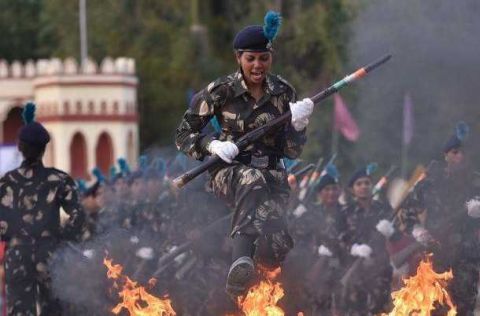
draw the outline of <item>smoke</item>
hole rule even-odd
[[[427,163],[430,159],[440,159],[443,145],[452,134],[455,124],[460,120],[466,121],[471,127],[470,145],[478,132],[478,122],[480,114],[478,107],[478,82],[477,77],[480,70],[480,38],[478,34],[480,27],[480,2],[476,0],[460,0],[456,1],[442,0],[405,0],[401,1],[389,0],[371,0],[360,11],[353,25],[353,34],[350,46],[350,61],[357,66],[372,60],[386,53],[394,54],[392,60],[358,84],[354,109],[362,131],[361,139],[355,149],[356,159],[366,160],[377,159],[385,164],[400,164],[402,136],[402,115],[404,95],[408,92],[412,98],[415,124],[413,140],[409,149],[410,169],[418,162]]]
[[[157,197],[155,204],[147,202],[152,198],[152,185],[144,185],[145,194],[135,193],[143,198],[133,198],[135,184],[127,178],[127,188],[113,184],[107,184],[99,191],[98,200],[106,205],[99,205],[98,213],[92,213],[87,209],[87,214],[96,214],[95,222],[98,231],[82,243],[66,244],[56,251],[50,266],[54,295],[63,302],[66,314],[71,315],[106,315],[119,302],[118,289],[111,290],[113,283],[107,279],[107,270],[102,261],[107,255],[114,263],[123,265],[125,275],[145,286],[153,276],[157,279],[156,285],[149,292],[157,296],[169,295],[172,299],[175,310],[181,314],[198,309],[209,315],[208,309],[226,310],[221,304],[229,301],[223,289],[231,255],[228,241],[229,221],[225,220],[202,234],[201,231],[211,223],[229,213],[225,205],[205,189],[205,178],[200,179],[178,191],[168,184],[172,178],[192,167],[192,160],[187,161],[174,155],[167,155],[164,151],[150,150],[148,162],[161,157],[167,167],[164,174],[166,179],[153,195]],[[192,245],[167,262],[158,261],[177,247],[190,241]],[[153,168],[146,168],[142,178],[144,182],[161,175]]]

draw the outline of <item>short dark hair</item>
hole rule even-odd
[[[18,143],[18,148],[21,153],[26,161],[30,161],[31,162],[39,160],[42,158],[45,151],[46,145],[42,145],[36,144],[34,145],[20,140]]]

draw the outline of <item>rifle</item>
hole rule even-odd
[[[399,212],[402,204],[415,187],[421,180],[425,178],[426,171],[424,167],[418,166],[409,180],[406,188],[405,189],[401,199],[397,206],[395,206],[393,213],[389,221],[396,219]],[[343,276],[340,281],[344,288],[344,292],[347,289],[351,279],[358,269],[362,263],[364,258],[357,258]],[[371,238],[369,244],[374,241],[378,241]],[[377,238],[384,237],[378,233]]]
[[[390,167],[390,168],[384,176],[377,182],[372,191],[372,195],[374,196],[374,200],[376,198],[378,198],[379,194],[387,183],[389,179],[389,178],[397,168],[394,164],[393,166]]]
[[[176,257],[185,252],[192,247],[195,241],[193,240],[188,240],[171,251],[159,258],[157,266],[158,266],[157,270],[154,273],[152,277],[156,277],[162,273],[170,264]],[[202,236],[209,232],[219,224],[231,218],[232,214],[227,215],[215,220],[211,223],[200,232],[200,236]]]
[[[320,169],[323,162],[323,157],[320,157],[317,161],[317,162],[313,171],[310,175],[306,184],[305,182],[305,187],[302,187],[299,193],[299,200],[301,201],[305,199],[313,184],[320,175]]]
[[[327,98],[331,95],[337,92],[342,88],[354,81],[363,77],[367,74],[386,62],[391,58],[391,55],[386,55],[381,58],[366,66],[359,69],[343,78],[324,90],[309,98],[316,104]],[[291,112],[287,110],[284,114],[251,131],[240,137],[235,144],[240,151],[244,149],[249,145],[262,137],[274,128],[286,123],[290,121],[291,117]],[[173,185],[180,189],[189,182],[204,172],[210,169],[222,161],[222,159],[216,155],[212,155],[209,160],[190,170],[173,180]]]
[[[292,188],[296,188],[298,183],[297,178],[300,178],[307,174],[315,167],[313,164],[310,164],[305,167],[293,173],[289,174],[287,179],[289,184]]]
[[[336,154],[333,154],[331,158],[323,168],[321,172],[319,172],[321,163],[324,162],[322,158],[318,161],[316,170],[314,172],[310,177],[308,182],[308,186],[304,190],[300,192],[299,197],[300,202],[295,209],[293,213],[298,214],[298,218],[299,217],[308,210],[306,206],[310,201],[313,197],[315,192],[315,186],[323,175],[325,175],[327,166],[332,163],[336,158]]]

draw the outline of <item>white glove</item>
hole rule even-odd
[[[472,199],[466,202],[467,212],[468,210],[468,216],[475,218],[480,218],[480,200],[476,198],[474,199]]]
[[[153,258],[154,254],[154,252],[152,248],[148,247],[141,247],[141,248],[137,250],[136,255],[138,257],[145,260],[149,260]]]
[[[387,238],[389,238],[394,234],[395,230],[392,222],[389,221],[385,219],[382,219],[377,223],[376,228],[381,234]]]
[[[94,254],[95,254],[93,249],[87,249],[83,251],[83,254],[86,258],[91,259],[93,258]]]
[[[221,158],[224,162],[231,163],[233,159],[234,158],[238,155],[239,151],[238,147],[233,143],[229,141],[224,141],[214,140],[209,143],[207,150],[211,153],[215,154]]]
[[[433,239],[429,232],[423,227],[419,225],[415,225],[412,231],[412,235],[415,239],[418,242],[425,246],[432,241],[433,241]]]
[[[318,248],[318,253],[320,256],[324,256],[331,257],[333,254],[332,253],[326,246],[322,245]]]
[[[290,110],[292,115],[291,122],[292,125],[296,131],[302,131],[307,126],[309,122],[309,118],[313,111],[314,104],[312,100],[308,98],[303,99],[294,103],[290,103]]]
[[[139,239],[138,237],[134,235],[135,236],[131,236],[130,241],[132,244],[138,244],[140,240]]]
[[[293,214],[296,218],[300,218],[303,214],[307,212],[308,210],[304,205],[300,203],[295,209],[293,212]]]
[[[350,251],[351,255],[363,258],[369,258],[372,252],[372,250],[370,246],[366,244],[353,244]]]

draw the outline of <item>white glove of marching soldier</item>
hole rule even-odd
[[[480,218],[480,200],[479,198],[475,198],[466,202],[467,212],[468,210],[468,216],[475,218]]]
[[[231,163],[233,159],[234,158],[238,155],[239,151],[238,147],[233,143],[229,141],[224,141],[214,140],[209,143],[207,150],[211,153],[215,154],[221,158],[224,162]]]
[[[351,255],[363,258],[369,258],[372,252],[372,250],[370,246],[366,244],[358,244],[356,243],[352,245],[350,253],[351,253]]]
[[[415,239],[416,241],[420,243],[424,246],[426,246],[433,241],[433,237],[431,235],[428,230],[427,230],[423,227],[419,225],[415,225],[412,231],[412,235]]]
[[[291,120],[292,125],[296,131],[302,131],[307,126],[309,122],[309,118],[313,111],[314,104],[312,100],[308,98],[303,99],[294,103],[290,103],[290,110],[292,115]]]
[[[323,245],[319,246],[318,250],[318,254],[321,256],[325,256],[330,257],[333,255],[331,251],[325,246],[322,244]]]
[[[389,238],[394,234],[395,230],[393,223],[388,220],[384,219],[382,219],[377,223],[376,228],[384,237]]]

